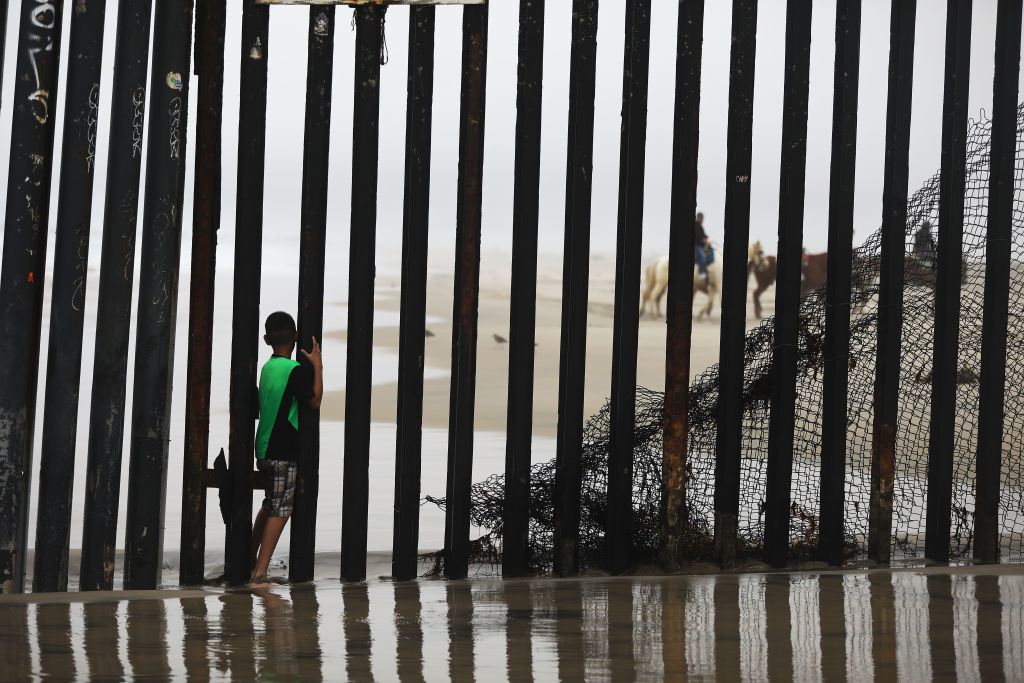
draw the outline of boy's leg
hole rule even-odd
[[[273,461],[263,467],[272,472],[272,482],[268,498],[268,503],[264,508],[266,515],[260,538],[259,550],[250,579],[251,585],[266,576],[271,558],[292,510],[296,483],[297,468],[294,462]]]
[[[265,501],[264,505],[260,509],[254,522],[250,542],[250,569],[254,566],[257,560],[258,554],[262,541],[264,530],[269,514],[268,502]]]
[[[289,517],[268,517],[265,524],[259,550],[259,554],[251,575],[250,582],[267,575],[271,558]]]

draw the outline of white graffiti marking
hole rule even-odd
[[[132,127],[132,158],[136,158],[141,152],[141,144],[143,137],[144,107],[145,103],[145,88],[141,86],[136,88],[132,95],[132,101],[134,108],[134,113]]]
[[[180,159],[180,132],[182,101],[180,97],[175,97],[171,99],[168,110],[170,117],[170,132],[169,136],[170,158],[175,159]]]
[[[28,34],[28,40],[32,45],[27,51],[29,60],[34,74],[36,90],[28,96],[28,100],[34,103],[34,116],[40,124],[46,123],[49,117],[49,91],[43,87],[40,77],[37,55],[43,52],[51,52],[53,44],[52,31],[56,21],[56,9],[53,3],[47,1],[37,0],[37,5],[29,9],[31,23],[38,28],[43,29],[44,33],[32,33]]]
[[[99,87],[99,82],[93,84],[89,94],[88,100],[89,110],[87,114],[87,151],[86,160],[88,173],[92,173],[95,154],[96,144],[98,113]]]

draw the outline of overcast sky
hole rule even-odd
[[[299,219],[308,8],[272,7],[269,43],[270,70],[265,210],[268,266],[294,270]],[[490,13],[482,247],[488,254],[510,251],[512,217],[518,2],[493,0]],[[758,25],[752,191],[751,239],[761,239],[772,253],[777,233],[785,6],[784,0],[761,0]],[[455,215],[462,9],[438,7],[430,241],[432,267],[447,267],[452,257]],[[667,250],[670,200],[674,69],[678,3],[674,0],[653,0],[644,246],[648,259]],[[889,2],[864,0],[856,192],[856,242],[877,228],[880,216],[888,47]],[[562,247],[571,0],[547,0],[546,21],[540,249],[557,255]],[[624,3],[604,0],[600,11],[592,248],[595,253],[613,254],[617,197]],[[392,6],[387,13],[386,33],[391,61],[382,68],[378,247],[380,267],[385,271],[398,265],[400,253],[408,8]],[[731,2],[713,0],[706,3],[698,201],[713,240],[722,242]],[[807,175],[805,242],[811,252],[826,249],[835,19],[833,2],[818,2],[814,6]],[[945,1],[919,2],[915,65],[910,192],[939,167]],[[351,152],[353,33],[350,8],[337,8],[331,151],[328,264],[339,272],[347,261]],[[225,97],[223,213],[220,263],[229,267],[234,224],[241,2],[229,0]],[[969,110],[973,116],[990,107],[996,0],[975,1]],[[103,181],[105,169],[116,3],[108,2],[107,34],[97,151],[97,179]],[[9,102],[15,62],[19,3],[10,3],[3,101]],[[190,116],[189,155],[183,257],[188,257],[195,116]],[[97,182],[93,230],[93,266],[97,266],[102,210],[102,182]],[[8,148],[11,106],[0,109],[0,147]],[[6,183],[7,165],[2,164],[0,182]]]

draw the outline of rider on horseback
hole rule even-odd
[[[700,277],[704,278],[708,277],[707,266],[714,261],[714,253],[709,239],[703,227],[703,221],[704,217],[703,213],[697,213],[695,218],[694,235],[694,261],[698,268]]]
[[[934,264],[936,257],[936,253],[935,244],[931,232],[931,223],[925,219],[915,235],[913,250],[913,255],[921,265],[927,268]]]

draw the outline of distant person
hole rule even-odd
[[[931,232],[931,223],[925,220],[915,234],[913,249],[913,255],[923,266],[929,266],[933,264],[936,258],[936,253],[935,244]]]
[[[262,588],[274,585],[267,576],[272,555],[293,509],[299,452],[298,405],[300,400],[315,410],[320,407],[323,391],[321,351],[317,339],[313,338],[311,351],[299,350],[309,361],[308,368],[292,358],[298,337],[294,320],[288,313],[278,311],[269,315],[266,321],[264,340],[274,351],[262,368],[259,383],[259,421],[255,442],[257,468],[271,477],[271,483],[253,527],[251,548],[255,559],[249,583],[249,587]]]
[[[707,268],[710,263],[714,261],[714,254],[710,241],[703,227],[704,213],[696,213],[694,231],[694,261],[698,268],[699,276],[706,279],[708,275]]]

